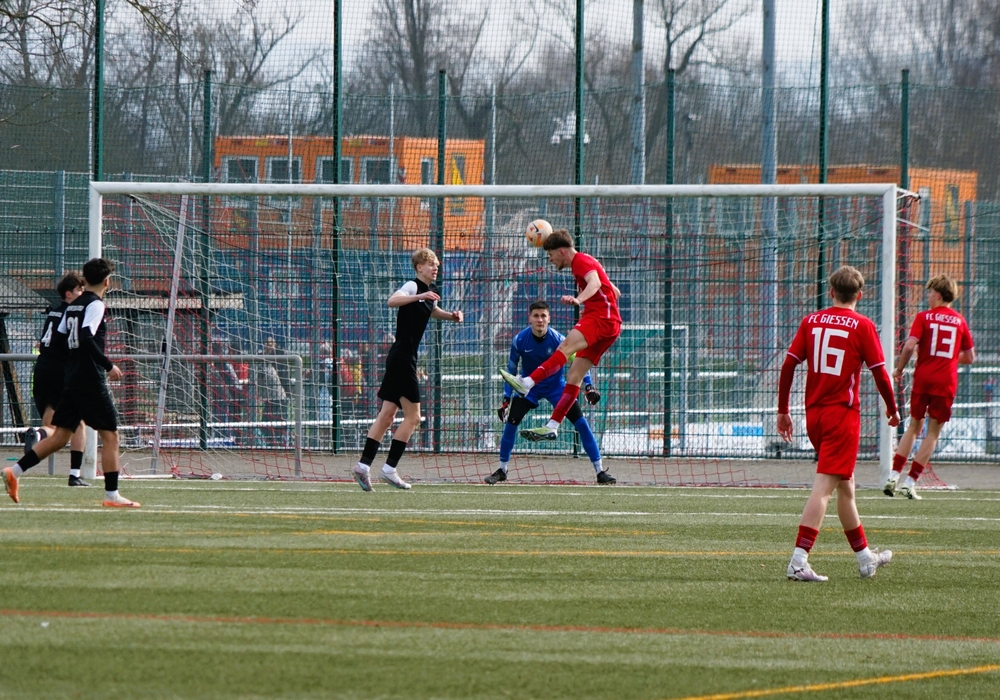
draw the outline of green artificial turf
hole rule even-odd
[[[831,580],[824,584],[792,583],[783,577],[807,491],[777,490],[418,485],[408,493],[381,488],[368,495],[348,484],[123,481],[122,493],[144,503],[138,511],[101,509],[98,489],[68,489],[59,478],[23,478],[20,505],[0,504],[0,698],[508,698],[814,697],[819,698],[997,698],[1000,692],[1000,493],[990,492],[927,493],[920,503],[859,491],[859,506],[871,545],[892,548],[895,560],[873,580],[861,580],[832,505],[810,562]]]

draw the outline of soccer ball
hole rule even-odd
[[[545,241],[552,232],[552,228],[548,221],[540,219],[531,222],[524,233],[529,245],[538,248],[542,247]]]

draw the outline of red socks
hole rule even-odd
[[[798,535],[796,540],[795,547],[803,549],[807,552],[809,552],[815,543],[817,536],[818,538],[819,530],[800,525],[798,531]]]
[[[898,454],[894,454],[893,461],[892,470],[896,472],[901,472],[905,465],[907,460],[906,456]]]
[[[914,461],[911,466],[909,477],[916,481],[920,476],[927,465],[924,465]]]
[[[853,551],[858,552],[864,550],[868,546],[866,537],[862,525],[859,525],[856,529],[850,530],[845,530],[845,534]]]
[[[567,356],[557,349],[549,358],[536,368],[529,376],[536,384],[539,383],[555,373],[567,363]]]
[[[580,390],[580,386],[567,384],[564,389],[563,393],[556,405],[551,416],[551,420],[561,423],[573,405],[577,400]]]

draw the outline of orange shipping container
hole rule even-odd
[[[292,137],[290,155],[288,136],[216,137],[214,159],[218,182],[283,182],[329,183],[334,180],[333,137]],[[322,247],[329,247],[333,213],[329,202],[314,203],[311,198],[264,198],[259,203],[223,197],[218,227],[224,243],[240,248],[256,245],[261,249],[313,246],[313,230],[319,228]],[[430,244],[433,207],[431,201],[417,198],[394,199],[348,198],[341,200],[341,247],[357,249],[410,250]],[[411,184],[435,184],[437,180],[437,139],[400,136],[391,140],[385,136],[354,136],[341,139],[340,183]],[[478,248],[482,239],[484,203],[480,198],[449,198],[445,200],[444,238],[445,250],[465,250]],[[447,139],[445,150],[445,184],[483,184],[484,140]],[[256,241],[250,241],[252,232],[256,234]]]

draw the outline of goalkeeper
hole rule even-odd
[[[516,439],[518,426],[526,414],[537,407],[540,399],[545,398],[554,407],[559,400],[565,387],[563,372],[559,371],[534,386],[526,396],[514,395],[510,386],[505,384],[503,403],[497,412],[501,421],[506,421],[500,444],[500,464],[498,469],[484,480],[488,485],[506,481],[510,457]],[[513,374],[518,373],[518,363],[522,365],[521,374],[528,375],[549,358],[565,337],[550,327],[550,313],[548,304],[543,301],[534,301],[529,308],[529,326],[517,334],[512,342],[507,369]],[[567,414],[580,436],[581,442],[595,469],[598,484],[613,484],[617,481],[603,468],[599,448],[595,437],[578,403],[574,402]],[[584,379],[585,398],[592,405],[596,405],[601,397],[594,387],[589,372]]]

